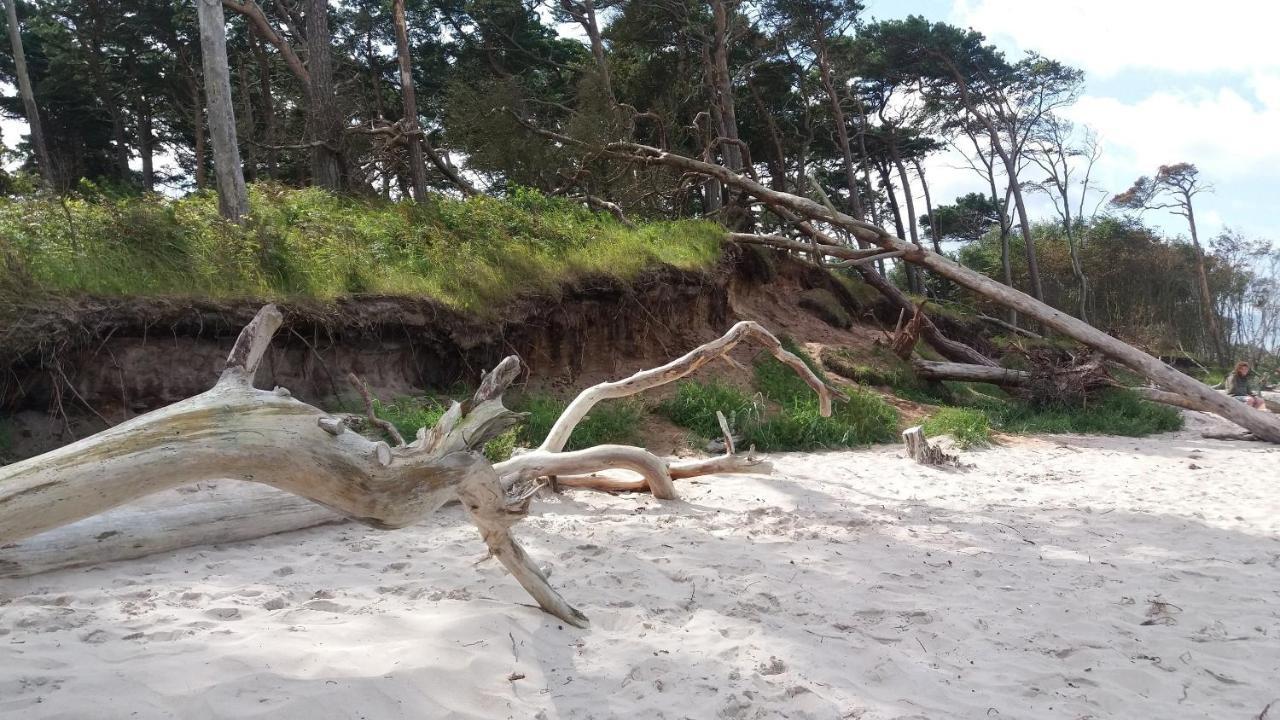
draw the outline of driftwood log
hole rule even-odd
[[[755,456],[729,453],[718,458],[670,463],[639,447],[601,446],[574,452],[559,452],[577,424],[600,399],[629,395],[681,378],[749,338],[757,340],[798,371],[820,396],[823,413],[829,415],[832,391],[759,324],[741,322],[722,337],[662,367],[588,389],[571,404],[541,448],[494,466],[480,452],[484,444],[522,419],[503,405],[502,394],[520,372],[520,360],[511,355],[486,374],[471,399],[453,404],[434,427],[420,429],[412,442],[391,446],[350,431],[343,420],[297,400],[284,389],[254,389],[252,380],[283,315],[269,304],[242,331],[215,386],[204,393],[141,416],[49,453],[0,468],[0,547],[91,517],[146,496],[201,482],[244,480],[280,489],[334,511],[296,513],[299,528],[343,516],[383,530],[406,527],[454,499],[461,501],[491,552],[545,611],[573,625],[585,626],[587,619],[551,588],[543,574],[513,538],[509,529],[527,514],[537,480],[546,475],[582,475],[619,468],[638,472],[639,482],[600,478],[575,484],[606,489],[650,490],[659,497],[676,498],[672,480],[714,473],[768,471],[768,465]],[[291,529],[271,520],[254,535],[232,514],[209,533],[188,533],[211,543]],[[0,570],[27,570],[58,566],[55,557],[27,552],[24,565],[0,555]],[[172,543],[151,542],[154,549],[173,549]],[[54,546],[53,552],[74,553],[76,548]],[[113,559],[89,552],[90,560]]]

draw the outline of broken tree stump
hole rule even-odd
[[[902,435],[907,451],[908,456],[920,464],[934,466],[954,463],[957,459],[937,447],[931,445],[926,437],[922,426],[914,426],[903,431]]]

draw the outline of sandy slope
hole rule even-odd
[[[890,449],[781,457],[775,477],[716,478],[683,485],[684,504],[577,492],[537,504],[541,514],[520,530],[532,553],[554,567],[553,581],[594,620],[590,631],[571,630],[526,605],[523,593],[492,561],[473,568],[482,546],[455,506],[415,529],[388,534],[347,525],[0,583],[0,716],[19,718],[812,718],[1248,718],[1280,716],[1280,448],[1205,440],[1190,432],[1142,440],[1082,437],[1019,439],[966,457],[975,468],[951,472],[920,469]]]

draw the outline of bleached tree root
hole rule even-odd
[[[634,395],[684,378],[717,358],[725,358],[741,342],[748,339],[757,341],[779,360],[793,369],[817,393],[821,416],[830,417],[833,396],[844,398],[841,392],[828,386],[798,357],[785,349],[777,338],[756,322],[742,320],[723,335],[660,367],[641,371],[621,380],[601,383],[582,391],[568,406],[557,420],[539,448],[495,465],[505,488],[541,477],[555,476],[559,485],[608,491],[650,491],[656,498],[675,500],[678,496],[672,480],[710,474],[754,472],[770,472],[770,466],[749,452],[746,456],[736,454],[724,418],[719,416],[726,440],[726,455],[705,460],[670,463],[639,447],[605,445],[572,452],[561,452],[575,428],[600,401]],[[640,474],[640,480],[626,480],[595,474],[615,467]]]

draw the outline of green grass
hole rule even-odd
[[[981,447],[989,444],[991,439],[991,430],[988,417],[984,412],[975,408],[953,407],[943,407],[922,424],[927,436],[950,435],[961,448]]]
[[[640,427],[648,411],[642,402],[634,399],[618,400],[607,400],[595,406],[575,428],[566,446],[565,450],[575,450],[603,444],[641,445]],[[517,440],[521,446],[531,447],[541,444],[568,404],[548,394],[534,393],[517,398],[512,404],[513,409],[529,414],[520,428]]]
[[[0,199],[0,306],[39,292],[70,294],[283,298],[300,297],[325,299],[353,293],[425,295],[451,306],[483,313],[496,311],[504,300],[526,291],[552,291],[577,276],[599,272],[626,279],[659,262],[687,269],[710,267],[719,256],[722,231],[710,222],[656,222],[629,229],[607,215],[593,213],[571,202],[521,190],[507,201],[481,196],[460,200],[438,197],[425,204],[339,197],[318,189],[295,189],[263,183],[250,188],[251,215],[243,227],[226,223],[218,217],[216,196],[207,192],[175,200],[159,197],[93,197]]]
[[[897,411],[874,394],[860,389],[849,391],[849,402],[835,401],[831,417],[821,417],[817,396],[791,368],[765,354],[754,365],[754,385],[761,393],[754,400],[741,390],[721,383],[684,382],[679,385],[675,396],[659,408],[668,419],[702,438],[718,437],[721,432],[714,415],[717,410],[723,411],[744,447],[753,445],[761,451],[783,451],[851,447],[892,441],[897,433]],[[822,378],[822,372],[811,358],[785,337],[783,346],[799,356]],[[771,412],[764,402],[765,397],[779,408]]]
[[[1136,437],[1177,430],[1183,427],[1183,416],[1174,408],[1145,401],[1127,390],[1111,389],[1089,402],[1078,405],[1063,404],[1035,406],[1022,400],[985,401],[980,407],[994,428],[1013,433],[1060,433],[1101,434]]]

